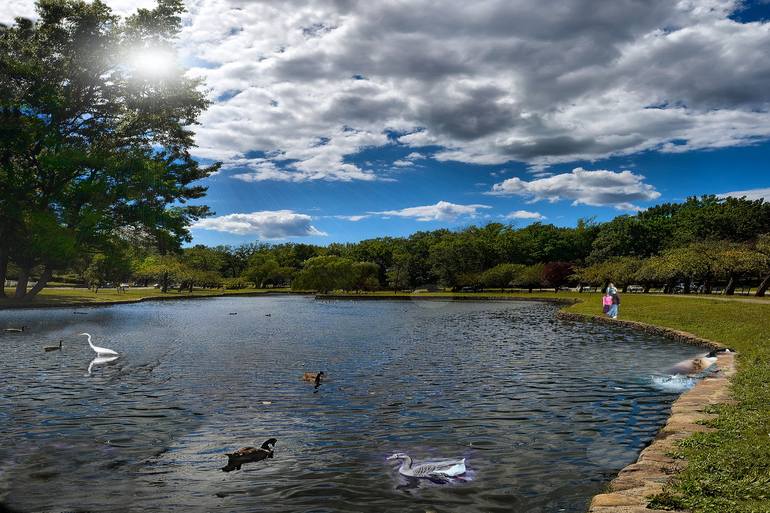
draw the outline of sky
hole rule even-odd
[[[572,227],[580,217],[602,221],[701,193],[770,198],[770,0],[637,0],[540,2],[532,0],[377,0],[185,0],[188,9],[176,48],[190,75],[204,78],[212,104],[196,129],[195,157],[204,162],[222,161],[221,171],[203,182],[210,188],[205,201],[217,214],[192,226],[193,242],[209,245],[291,241],[324,244],[385,236],[403,236],[418,231],[501,222],[521,226],[538,221]],[[0,7],[0,22],[19,16],[35,17],[33,0],[10,0]],[[155,5],[149,0],[105,0],[119,15]]]

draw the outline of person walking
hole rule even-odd
[[[612,305],[612,297],[609,293],[605,293],[602,298],[603,312],[604,314],[609,315],[609,312]]]
[[[617,319],[619,311],[620,297],[615,288],[615,293],[611,295],[611,305],[608,314],[612,319]]]

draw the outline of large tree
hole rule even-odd
[[[0,280],[4,280],[8,256],[20,268],[16,298],[29,298],[42,289],[54,269],[63,267],[78,253],[97,250],[125,227],[141,229],[152,236],[161,254],[178,249],[182,241],[189,239],[188,224],[209,212],[207,207],[186,205],[188,200],[203,197],[206,189],[193,183],[211,173],[217,166],[201,166],[190,156],[194,135],[190,129],[208,102],[197,80],[185,77],[185,70],[176,63],[173,41],[181,26],[182,0],[160,0],[154,10],[139,9],[136,14],[121,21],[104,3],[73,0],[38,0],[36,21],[18,18],[12,26],[0,26]],[[36,241],[52,235],[57,247],[42,247]],[[38,285],[27,291],[27,280],[37,271]],[[163,58],[162,70],[156,65]]]

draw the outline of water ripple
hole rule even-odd
[[[634,460],[665,420],[672,401],[690,382],[669,379],[657,372],[697,352],[694,348],[622,329],[555,320],[553,306],[540,303],[374,302],[323,302],[301,297],[262,297],[126,305],[90,309],[88,317],[55,310],[1,311],[0,326],[22,323],[32,328],[21,335],[1,337],[4,350],[0,371],[0,501],[22,511],[72,510],[172,512],[179,511],[463,511],[578,512],[620,468]],[[465,457],[472,472],[466,481],[442,485],[404,479],[385,458],[399,450],[419,460]],[[276,436],[276,458],[244,467],[240,472],[221,473],[225,452]],[[85,372],[94,354],[77,333],[90,332],[99,344],[119,351],[120,359]],[[305,371],[325,370],[329,379],[316,391],[298,378]],[[56,343],[63,338],[64,350],[45,354],[41,347]]]

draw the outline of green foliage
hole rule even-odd
[[[349,259],[335,256],[318,256],[307,260],[303,268],[297,275],[292,283],[292,288],[296,290],[316,290],[322,293],[337,289],[348,290],[352,289],[353,276],[352,269],[353,261]]]
[[[481,275],[480,280],[484,287],[491,288],[498,288],[503,289],[512,286],[512,284],[522,273],[527,267],[521,264],[513,264],[506,263],[500,264],[487,270]]]
[[[513,286],[529,289],[530,293],[535,288],[543,287],[543,278],[544,264],[540,263],[524,267],[513,280]]]
[[[230,290],[238,290],[248,288],[249,284],[248,282],[240,278],[226,278],[222,280],[222,285],[225,289]]]
[[[187,151],[193,146],[193,133],[189,130],[208,103],[198,81],[189,79],[182,68],[171,64],[161,78],[147,75],[129,65],[129,56],[140,48],[151,47],[173,52],[172,41],[180,27],[181,1],[161,0],[155,10],[141,10],[125,21],[115,17],[105,3],[70,0],[40,0],[37,5],[38,20],[17,19],[14,25],[0,27],[0,228],[0,275],[5,275],[7,253],[22,272],[17,298],[37,294],[54,269],[63,269],[85,254],[109,251],[108,246],[124,227],[141,227],[152,236],[161,253],[176,249],[190,237],[187,228],[192,221],[208,213],[207,207],[184,205],[188,200],[202,197],[206,189],[192,184],[218,167],[201,167]],[[37,286],[27,293],[26,278],[39,265],[43,270]]]

